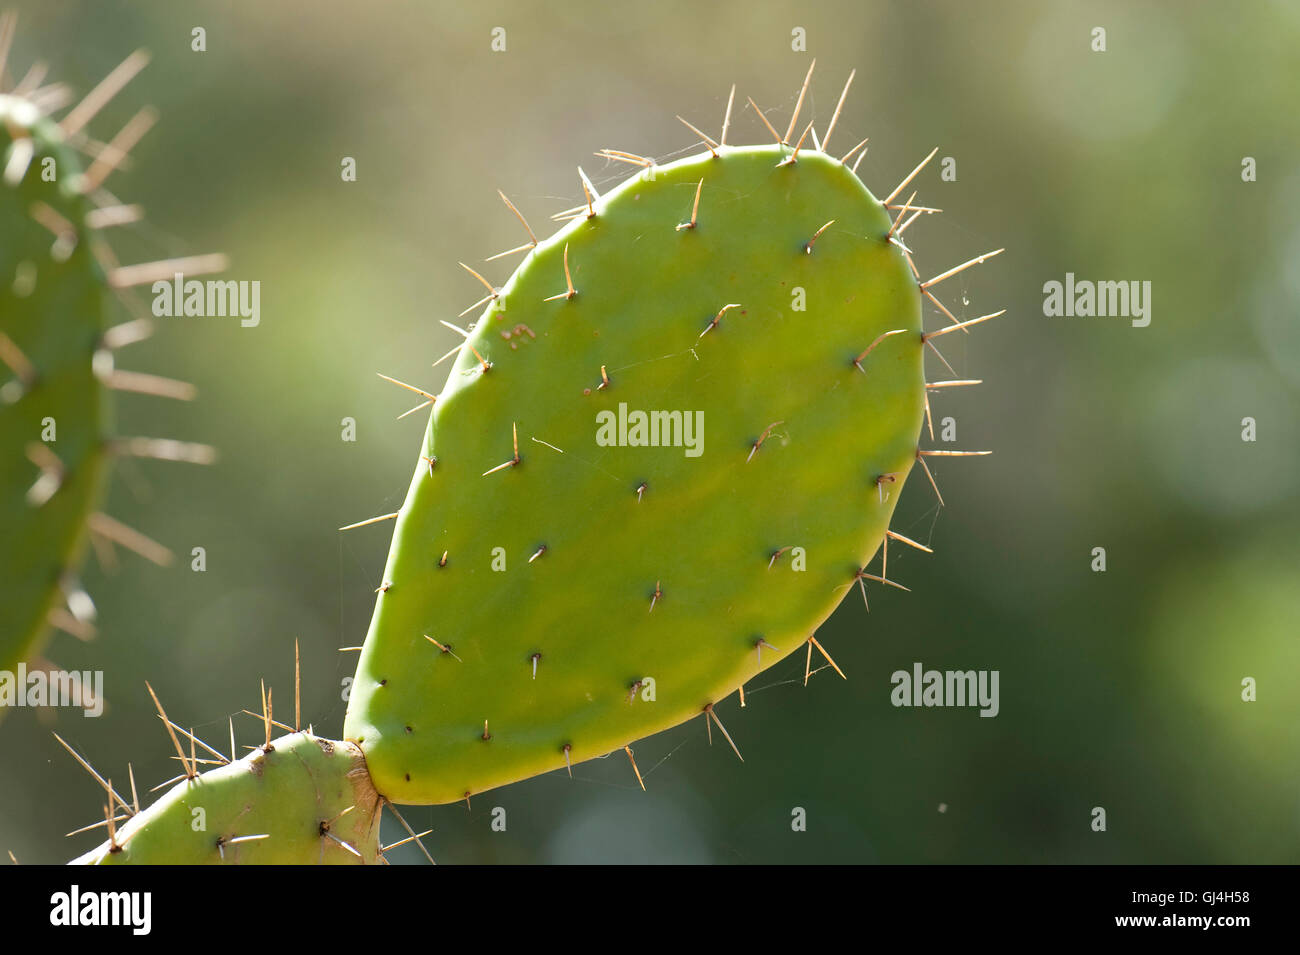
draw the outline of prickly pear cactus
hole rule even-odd
[[[88,519],[98,506],[107,469],[109,397],[94,368],[107,326],[108,294],[105,274],[93,255],[86,219],[93,205],[77,188],[79,163],[56,124],[27,99],[0,94],[0,235],[0,443],[6,459],[0,475],[0,502],[6,541],[0,549],[0,669],[13,669],[18,661],[29,659],[53,612],[64,613],[65,602],[82,600],[74,577],[88,538]],[[85,604],[71,608],[85,618]]]
[[[120,267],[103,237],[103,230],[137,220],[140,208],[122,205],[101,187],[155,120],[151,110],[141,110],[108,142],[97,145],[85,135],[86,124],[148,61],[141,52],[131,55],[58,121],[52,115],[73,101],[68,89],[57,83],[39,86],[45,67],[38,64],[10,90],[0,90],[0,453],[0,523],[0,670],[13,670],[18,662],[35,660],[52,625],[84,639],[93,635],[94,605],[76,578],[86,546],[92,535],[106,554],[117,544],[162,564],[172,559],[168,549],[98,511],[112,457],[121,454],[205,463],[213,456],[209,447],[171,440],[115,437],[111,432],[111,391],[122,390],[182,399],[194,396],[188,383],[115,368],[115,350],[149,335],[144,319],[110,324],[122,290],[179,272],[198,274],[223,267],[223,256],[206,256]],[[0,80],[6,75],[16,16],[0,13]],[[78,151],[94,154],[84,166]]]
[[[930,455],[984,454],[920,449],[929,389],[977,383],[969,380],[925,381],[924,354],[940,355],[934,340],[1002,313],[959,322],[935,297],[931,287],[995,252],[921,281],[901,236],[916,216],[937,210],[894,202],[924,162],[881,202],[826,147],[831,133],[808,149],[789,132],[770,146],[727,146],[725,133],[705,152],[664,165],[612,149],[601,154],[642,168],[603,197],[583,174],[586,202],[554,236],[541,242],[507,198],[530,235],[523,261],[503,287],[488,286],[487,307],[465,339],[440,395],[397,381],[433,407],[406,500],[399,511],[343,530],[397,518],[389,558],[351,691],[342,743],[328,745],[308,735],[270,743],[269,696],[262,701],[266,735],[259,774],[243,762],[198,776],[191,756],[184,782],[86,858],[95,861],[208,861],[240,844],[239,861],[308,861],[340,832],[320,828],[351,805],[346,862],[383,858],[367,814],[380,804],[441,804],[608,753],[695,717],[740,750],[715,708],[756,674],[802,647],[819,647],[813,634],[851,588],[889,581],[882,543],[892,540],[927,549],[888,528],[906,477]],[[168,839],[200,803],[219,805],[217,830],[167,849]],[[282,783],[269,767],[293,746],[313,756]],[[951,320],[937,330],[922,331],[923,298]],[[879,574],[866,567],[880,550]]]
[[[727,734],[714,708],[754,675],[802,647],[862,575],[881,542],[917,452],[926,405],[920,284],[896,235],[897,222],[847,165],[803,141],[734,148],[707,140],[708,151],[662,166],[626,153],[606,153],[644,167],[616,189],[589,202],[552,238],[529,244],[523,263],[489,299],[435,403],[392,546],[349,704],[344,734],[362,746],[378,790],[396,803],[443,803],[614,751],[640,738],[696,717]]]
[[[146,810],[137,812],[114,795],[113,815],[130,814],[121,827],[115,825],[108,841],[73,862],[87,864],[350,864],[379,862],[379,798],[369,780],[363,756],[354,744],[323,739],[304,731],[276,739],[241,758],[194,777],[194,764],[186,764],[186,777]]]

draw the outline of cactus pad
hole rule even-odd
[[[602,197],[582,175],[585,199],[556,234],[541,242],[507,198],[530,235],[522,263],[500,289],[467,267],[488,289],[485,311],[464,337],[441,394],[396,381],[433,407],[402,509],[343,529],[397,519],[387,563],[349,697],[342,744],[299,733],[272,742],[270,693],[263,693],[264,744],[248,758],[226,764],[200,777],[159,704],[186,778],[144,814],[131,808],[91,769],[108,794],[109,841],[79,862],[291,862],[383,860],[375,819],[382,804],[443,804],[605,754],[696,717],[740,751],[715,708],[756,674],[815,640],[814,633],[851,588],[888,581],[883,541],[901,539],[888,525],[906,478],[927,456],[986,453],[919,449],[929,388],[973,384],[969,380],[926,383],[923,358],[935,339],[1003,313],[959,321],[934,297],[931,287],[996,253],[988,253],[922,282],[900,236],[923,209],[891,204],[935,152],[881,202],[821,143],[789,142],[793,128],[772,146],[726,146],[724,134],[704,152],[666,164],[611,150],[604,155],[642,168]],[[922,299],[946,314],[952,324],[923,332]],[[207,829],[190,824],[203,808]],[[866,573],[879,550],[880,574]]]
[[[607,753],[692,718],[717,721],[711,708],[763,669],[802,647],[842,599],[879,546],[917,451],[925,404],[920,288],[884,208],[840,159],[785,144],[733,147],[711,144],[708,152],[643,170],[581,210],[556,235],[535,245],[476,322],[432,411],[410,489],[399,513],[373,621],[359,660],[344,732],[364,749],[377,788],[395,803],[442,803]]]
[[[46,629],[47,615],[63,606],[69,590],[74,604],[80,600],[74,575],[87,539],[87,519],[98,505],[107,468],[108,399],[93,366],[107,326],[108,292],[104,273],[93,256],[85,219],[92,206],[74,187],[78,164],[57,126],[26,99],[0,94],[0,217],[4,235],[0,247],[0,445],[6,458],[0,474],[0,503],[5,541],[0,550],[0,669],[10,669],[30,656]],[[54,182],[41,174],[54,169]]]
[[[135,814],[111,836],[109,841],[73,861],[86,864],[358,864],[379,862],[378,832],[379,798],[369,780],[363,756],[354,744],[321,739],[304,731],[279,738],[241,759],[180,782],[146,810]],[[114,804],[115,814],[125,807]]]
[[[168,440],[111,436],[111,391],[124,390],[188,400],[193,386],[166,378],[115,369],[115,349],[148,336],[150,326],[143,318],[111,326],[115,294],[173,272],[197,274],[223,267],[223,256],[206,256],[120,267],[102,235],[105,228],[136,221],[140,208],[122,205],[101,187],[155,120],[151,110],[141,110],[108,143],[97,144],[86,136],[85,126],[148,61],[141,51],[128,57],[58,122],[50,115],[72,100],[62,84],[37,85],[45,67],[37,65],[9,91],[0,90],[0,450],[4,458],[0,476],[0,669],[12,670],[19,661],[36,661],[51,624],[84,639],[93,635],[94,606],[76,578],[90,536],[109,549],[115,543],[162,564],[172,557],[164,546],[98,512],[112,456],[121,454],[205,463],[213,454],[206,446]],[[0,77],[4,77],[16,16],[0,13]],[[94,155],[83,167],[78,150]]]

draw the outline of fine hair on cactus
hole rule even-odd
[[[919,203],[915,181],[935,152],[879,198],[856,175],[867,141],[848,145],[850,74],[822,131],[803,113],[811,67],[782,134],[759,105],[731,89],[716,137],[683,118],[696,146],[668,163],[613,147],[597,154],[627,174],[603,190],[579,167],[580,203],[557,215],[557,231],[540,239],[523,207],[499,193],[527,241],[463,272],[483,295],[461,314],[457,347],[431,363],[450,366],[442,388],[380,374],[430,415],[399,509],[343,525],[343,534],[393,533],[369,630],[358,653],[340,740],[332,743],[302,725],[298,686],[292,724],[276,720],[273,692],[262,684],[259,743],[240,759],[233,724],[224,750],[173,721],[153,697],[182,771],[156,804],[143,809],[100,774],[107,840],[78,859],[88,863],[386,862],[376,822],[381,806],[451,804],[544,773],[572,774],[582,762],[615,754],[640,789],[647,787],[632,744],[690,720],[741,759],[746,735],[738,716],[748,682],[786,657],[802,653],[805,684],[816,658],[845,676],[815,633],[847,594],[902,585],[890,576],[889,547],[930,548],[890,527],[899,496],[916,466],[927,494],[940,495],[929,461],[989,453],[932,448],[931,396],[978,382],[957,376],[939,346],[1003,312],[959,320],[940,299],[943,284],[1001,249],[926,275],[914,263],[908,229],[935,210]],[[743,106],[761,141],[736,144]],[[520,261],[501,285],[484,274],[512,256]],[[942,317],[932,329],[922,325],[927,303]],[[397,814],[409,841],[422,838]]]

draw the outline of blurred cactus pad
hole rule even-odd
[[[29,99],[0,92],[0,223],[4,223],[0,252],[0,442],[6,457],[0,476],[0,502],[5,540],[0,552],[0,669],[9,670],[34,656],[46,634],[50,615],[74,629],[89,622],[90,609],[74,577],[88,538],[88,519],[98,506],[106,474],[109,402],[94,367],[108,323],[109,295],[105,274],[93,256],[86,219],[93,206],[77,188],[79,165],[60,128]]]
[[[103,185],[157,119],[152,109],[140,109],[107,144],[88,136],[87,125],[149,61],[141,51],[125,59],[57,121],[51,115],[75,101],[64,83],[43,83],[46,66],[39,63],[9,88],[0,87],[0,446],[5,454],[0,476],[0,518],[5,534],[0,552],[0,671],[12,672],[20,662],[49,667],[41,656],[52,626],[83,640],[94,636],[95,606],[78,579],[84,553],[93,536],[104,555],[118,545],[163,565],[173,559],[169,549],[100,511],[112,458],[122,455],[208,463],[212,448],[173,440],[114,435],[111,392],[121,390],[188,401],[195,391],[187,382],[116,368],[116,351],[151,334],[147,319],[126,319],[115,324],[125,290],[177,271],[210,271],[223,265],[223,256],[205,256],[121,267],[104,236],[106,229],[138,220],[140,207],[121,204]],[[0,82],[4,78],[15,31],[16,15],[0,13]]]

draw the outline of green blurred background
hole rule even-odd
[[[229,715],[257,705],[259,677],[274,687],[279,715],[292,697],[293,639],[303,647],[304,709],[319,732],[342,730],[341,686],[364,636],[392,525],[338,533],[339,525],[396,509],[405,493],[424,416],[393,420],[412,403],[377,371],[435,390],[446,371],[428,365],[456,343],[438,319],[454,319],[480,288],[456,264],[459,258],[503,282],[513,263],[481,260],[522,240],[519,225],[496,198],[502,187],[539,229],[551,213],[581,202],[576,163],[600,186],[626,175],[590,155],[605,145],[665,158],[695,147],[675,112],[710,131],[719,125],[732,81],[784,127],[811,55],[819,60],[805,114],[824,129],[849,69],[858,69],[836,137],[839,151],[871,137],[860,174],[877,194],[887,193],[935,145],[956,160],[957,181],[941,182],[937,163],[918,178],[921,201],[945,214],[919,222],[908,232],[923,274],[992,248],[1008,253],[945,284],[946,302],[967,318],[1006,306],[1008,318],[950,338],[944,354],[980,387],[938,394],[933,409],[957,420],[957,448],[993,448],[992,458],[940,462],[941,510],[919,476],[904,494],[895,528],[933,545],[935,557],[895,547],[890,573],[914,591],[875,591],[869,614],[854,595],[817,634],[850,679],[824,669],[804,689],[800,652],[750,684],[746,709],[721,709],[746,763],[691,724],[635,747],[649,792],[642,795],[622,753],[475,798],[473,805],[407,809],[440,862],[1300,862],[1300,3],[19,2],[19,36],[11,62],[50,61],[56,77],[83,92],[139,45],[154,61],[93,127],[104,138],[144,102],[158,106],[163,119],[109,186],[149,208],[148,223],[116,231],[123,262],[220,250],[230,254],[229,278],[262,281],[261,327],[244,329],[231,319],[160,319],[158,335],[124,354],[122,365],[195,381],[200,397],[191,404],[124,397],[119,431],[209,441],[222,451],[216,466],[126,462],[114,476],[109,511],[186,558],[165,571],[126,554],[115,573],[87,570],[101,616],[99,639],[56,637],[48,653],[61,667],[104,669],[109,709],[101,719],[16,711],[0,725],[0,847],[24,862],[59,862],[95,843],[62,835],[101,812],[97,786],[57,747],[53,728],[121,784],[130,759],[142,789],[177,772],[144,688],[149,679],[172,717],[218,742]],[[1001,671],[1001,715],[981,720],[973,709],[894,709],[889,675],[920,660],[926,667]],[[1043,316],[1043,282],[1079,278],[1153,282],[1152,322]],[[732,141],[765,137],[752,111],[737,113]],[[207,572],[190,572],[192,546],[207,548]],[[191,28],[207,29],[207,53],[191,52]],[[340,419],[358,421],[358,441],[340,441]],[[236,715],[243,743],[260,735],[252,719]],[[491,832],[492,807],[507,809],[508,831]],[[507,52],[490,49],[492,27],[506,27]],[[807,53],[791,51],[791,29],[807,30]],[[1241,441],[1242,417],[1255,417],[1258,441]],[[1092,807],[1107,809],[1107,832],[1092,832]],[[355,156],[358,181],[344,183],[340,160]],[[1091,571],[1092,547],[1106,547],[1105,574]],[[1258,701],[1241,701],[1241,679],[1258,681]],[[1258,181],[1242,182],[1242,157],[1255,157]],[[1105,27],[1108,51],[1091,50],[1093,27]],[[791,830],[793,807],[804,807],[806,832]]]

